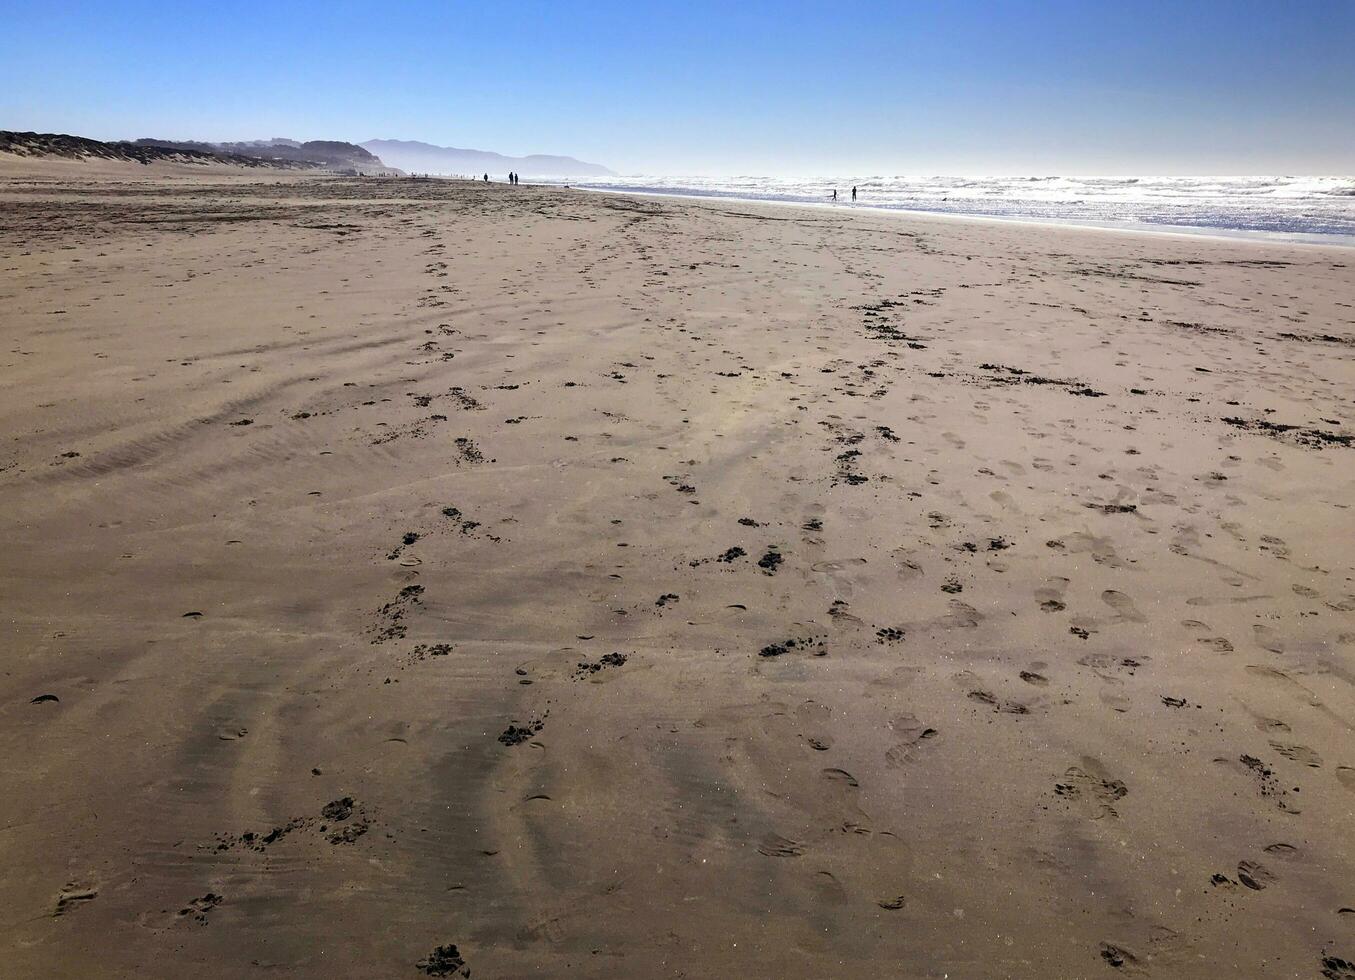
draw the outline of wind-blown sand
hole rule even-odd
[[[1355,977],[1355,466],[1355,252],[741,204],[676,202],[449,182],[275,178],[79,183],[67,172],[57,181],[0,183],[2,612],[0,974],[16,977],[693,977]]]

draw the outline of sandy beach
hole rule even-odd
[[[4,699],[0,699],[0,975],[7,977],[1255,977],[1355,978],[1355,250],[428,180],[327,178],[25,163],[0,167],[0,500]]]

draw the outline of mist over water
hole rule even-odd
[[[812,178],[730,177],[654,177],[641,175],[590,180],[559,180],[575,187],[617,191],[634,191],[796,203],[826,203],[836,187],[840,206],[851,207],[851,187],[858,188],[857,207],[866,207],[1113,226],[1172,226],[1177,228],[1327,237],[1355,244],[1355,177],[927,177],[829,176]]]

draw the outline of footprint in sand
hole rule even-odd
[[[795,708],[794,715],[799,737],[805,740],[810,747],[816,751],[826,751],[834,745],[832,737],[822,730],[829,724],[832,712],[828,706],[814,701],[807,701]]]
[[[953,629],[974,628],[985,618],[972,606],[959,600],[953,599],[949,603],[950,609],[949,613],[936,619],[930,625],[944,629]]]
[[[97,888],[77,884],[72,882],[67,884],[65,888],[59,893],[53,913],[54,917],[60,917],[69,913],[80,905],[93,900],[98,896]]]
[[[1147,972],[1142,966],[1137,955],[1125,947],[1107,942],[1102,942],[1099,947],[1100,958],[1107,964],[1121,973],[1132,975],[1143,974]]]
[[[1308,688],[1296,681],[1283,671],[1264,665],[1247,665],[1246,670],[1249,674],[1272,681],[1281,686],[1313,707],[1323,707],[1323,702]]]
[[[1062,612],[1066,607],[1064,600],[1065,593],[1070,580],[1063,577],[1053,577],[1048,579],[1045,586],[1035,591],[1035,597],[1041,610],[1047,612]]]
[[[993,502],[1006,509],[1012,510],[1018,513],[1022,513],[1021,507],[1017,506],[1013,497],[1008,493],[1001,490],[990,492],[989,497]]]
[[[850,604],[846,601],[841,599],[835,599],[829,608],[828,614],[835,624],[846,627],[857,628],[864,628],[865,622],[849,611]]]
[[[1048,546],[1055,550],[1060,550],[1070,554],[1090,553],[1096,563],[1115,568],[1124,567],[1125,563],[1117,554],[1110,537],[1102,537],[1083,532],[1074,532],[1048,542]]]
[[[1256,643],[1264,649],[1272,653],[1281,654],[1285,652],[1285,644],[1277,632],[1273,629],[1262,624],[1254,624],[1252,628]]]
[[[1138,609],[1131,598],[1126,594],[1113,590],[1104,590],[1101,595],[1101,599],[1116,612],[1116,618],[1111,622],[1118,623],[1130,622],[1137,623],[1146,622],[1146,618]]]
[[[1272,535],[1263,535],[1260,540],[1264,543],[1260,546],[1260,550],[1272,554],[1275,558],[1287,559],[1290,553],[1287,543],[1282,539]]]
[[[1250,776],[1255,782],[1260,797],[1274,806],[1280,811],[1295,815],[1302,812],[1294,802],[1290,794],[1273,769],[1262,760],[1254,756],[1242,754],[1235,761],[1227,758],[1218,758],[1215,762],[1226,765]]]
[[[224,902],[222,896],[209,892],[203,896],[194,899],[178,911],[178,916],[195,922],[204,926],[208,920],[208,913]]]
[[[1276,880],[1276,876],[1263,865],[1258,862],[1241,861],[1236,869],[1239,881],[1248,888],[1257,891],[1261,891]]]
[[[822,772],[823,777],[833,782],[843,784],[850,787],[856,788],[860,785],[855,778],[847,771],[837,768],[824,768]]]
[[[971,700],[991,707],[994,711],[1020,715],[1029,713],[1029,707],[1019,702],[1007,700],[1001,700],[993,694],[985,690],[980,689],[970,691],[967,696]]]
[[[1305,745],[1283,743],[1271,740],[1269,745],[1282,756],[1292,761],[1314,768],[1321,768],[1322,760],[1316,751]]]
[[[891,556],[895,559],[899,579],[905,581],[917,578],[924,574],[922,566],[912,558],[905,549],[896,549]]]
[[[805,785],[806,796],[800,801],[805,810],[813,814],[815,821],[827,821],[827,826],[835,831],[840,830],[858,833],[868,833],[872,818],[859,807],[859,782],[852,774],[843,769],[829,767],[821,770],[820,776],[822,781],[817,787]]]
[[[848,559],[819,561],[811,564],[811,570],[816,572],[825,573],[841,572],[850,568],[866,564],[867,560],[863,558],[850,558]]]
[[[1228,653],[1234,650],[1233,644],[1227,638],[1216,636],[1196,636],[1196,642],[1219,653]],[[1197,633],[1207,633],[1212,632],[1212,628],[1206,623],[1196,620],[1182,620],[1182,626]]]
[[[1258,730],[1267,733],[1287,733],[1291,731],[1291,727],[1288,724],[1281,720],[1263,716],[1255,716],[1255,725]]]
[[[1129,696],[1113,689],[1103,688],[1098,693],[1098,701],[1115,711],[1121,713],[1126,713],[1132,708],[1133,702]]]
[[[1355,793],[1355,767],[1345,766],[1338,766],[1336,770],[1336,775],[1338,780],[1344,788]]]
[[[760,840],[757,849],[761,854],[770,857],[797,857],[805,853],[805,846],[798,842],[773,833],[769,833]]]
[[[1115,804],[1129,794],[1129,790],[1123,781],[1111,777],[1097,759],[1084,757],[1080,766],[1072,766],[1067,769],[1064,780],[1054,785],[1056,795],[1080,807],[1090,819],[1096,820],[1119,817]]]
[[[832,873],[824,870],[815,873],[812,882],[815,893],[819,902],[841,905],[847,901],[847,894],[842,885]]]
[[[1287,843],[1280,842],[1265,846],[1263,850],[1270,854],[1288,859],[1296,857],[1299,853],[1299,849],[1296,847]]]
[[[937,729],[925,725],[912,714],[903,714],[892,720],[888,726],[901,740],[885,753],[886,764],[892,768],[899,768],[915,760],[923,746],[938,735]]]

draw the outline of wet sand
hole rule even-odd
[[[68,169],[49,182],[0,181],[0,360],[3,674],[0,974],[18,977],[732,977],[1355,977],[1355,414],[1355,251],[740,204],[681,202],[447,182],[238,177],[77,180]]]

